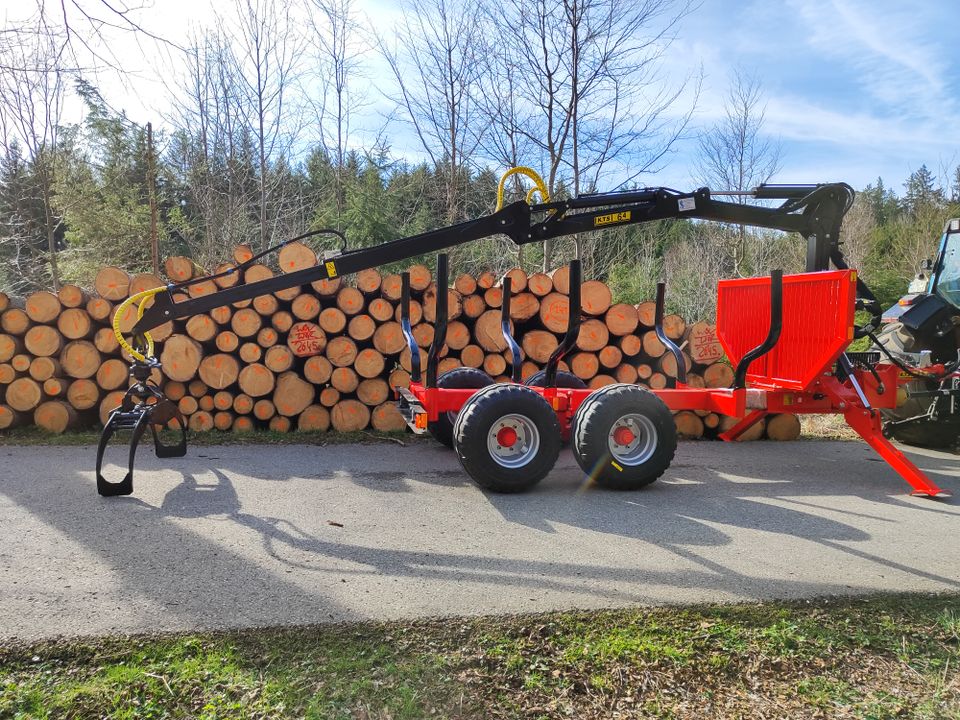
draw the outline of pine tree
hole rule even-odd
[[[904,199],[907,210],[915,216],[924,208],[931,205],[942,205],[945,201],[944,193],[942,188],[937,187],[935,177],[924,164],[910,175],[904,186],[906,191]]]
[[[24,159],[20,144],[14,141],[8,145],[6,154],[0,157],[0,286],[21,293],[52,287],[53,283],[49,257],[45,207],[43,201],[42,180],[33,164]],[[54,231],[56,247],[63,248],[63,226],[59,223]]]
[[[150,215],[147,189],[146,134],[143,128],[130,122],[124,115],[111,112],[95,88],[81,83],[79,91],[87,106],[87,118],[82,126],[70,128],[65,134],[63,172],[59,173],[56,184],[57,204],[68,225],[67,241],[72,252],[64,260],[64,278],[88,284],[99,265],[116,264],[134,272],[149,270],[151,266],[150,233]]]

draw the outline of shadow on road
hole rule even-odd
[[[794,443],[792,453],[781,448],[689,443],[680,446],[677,462],[660,482],[636,493],[615,493],[585,486],[582,474],[566,453],[552,475],[528,495],[486,495],[473,487],[449,452],[427,445],[402,448],[363,445],[344,449],[307,447],[207,448],[183,460],[158,505],[137,498],[97,498],[89,470],[67,466],[51,468],[34,448],[18,459],[17,476],[0,481],[0,519],[16,516],[19,524],[0,523],[0,534],[30,532],[30,521],[92,551],[111,598],[134,599],[142,616],[153,606],[189,625],[250,625],[290,618],[301,622],[362,617],[376,612],[341,591],[346,579],[413,579],[428,593],[440,583],[459,583],[468,595],[474,587],[499,587],[504,594],[521,589],[556,592],[575,598],[632,603],[650,602],[646,587],[710,590],[735,596],[813,596],[851,592],[849,577],[827,581],[787,575],[792,558],[778,556],[780,543],[808,543],[949,588],[960,588],[960,579],[923,569],[920,559],[894,559],[864,548],[875,538],[865,528],[897,527],[899,520],[889,509],[960,517],[956,502],[923,501],[905,496],[905,486],[888,467],[866,462],[870,450],[850,443]],[[410,535],[391,541],[373,534],[345,539],[319,515],[298,523],[283,513],[270,513],[254,498],[285,492],[289,480],[311,489],[304,501],[332,506],[376,499],[388,517],[400,496],[405,502],[398,511],[410,525]],[[727,563],[715,550],[734,545],[734,539],[758,535],[769,545],[770,558],[782,560],[783,574],[776,578],[735,569],[736,548]],[[519,543],[542,543],[571,529],[597,536],[611,560],[565,553],[561,541],[542,557],[531,558]],[[426,551],[416,543],[416,502],[423,498],[422,521],[451,525],[448,546]],[[946,457],[915,457],[940,485],[957,493],[956,469]],[[438,495],[464,513],[484,518],[479,529],[430,515]],[[668,553],[678,561],[653,567],[639,554],[635,565],[615,552],[623,542],[635,553]],[[471,550],[470,533],[502,534],[502,545],[489,535]],[[150,469],[140,473],[139,484],[150,483]],[[20,537],[22,552],[31,553],[31,542]],[[20,558],[25,567],[40,558]],[[9,587],[0,598],[16,596]],[[419,614],[415,604],[405,614]]]

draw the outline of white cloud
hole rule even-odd
[[[926,13],[924,3],[907,4],[858,0],[790,0],[789,4],[804,22],[813,49],[827,57],[842,61],[837,70],[850,72],[850,79],[881,103],[896,108],[908,115],[921,117],[957,104],[948,91],[950,67],[947,58],[956,57],[955,47],[940,45],[936,14]]]

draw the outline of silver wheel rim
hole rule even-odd
[[[608,447],[611,454],[616,461],[624,465],[633,466],[641,465],[650,460],[656,450],[658,438],[657,430],[653,423],[647,416],[636,413],[630,413],[622,416],[613,423],[608,434]],[[627,431],[633,438],[628,442],[624,442]]]
[[[489,454],[497,464],[506,468],[513,469],[525,466],[535,457],[539,450],[540,440],[539,430],[530,418],[517,414],[509,414],[501,417],[492,424],[488,434],[487,444]],[[512,444],[503,443],[504,434],[511,431],[517,434]]]

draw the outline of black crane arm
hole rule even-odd
[[[520,245],[583,232],[666,219],[687,218],[797,232],[808,239],[807,271],[827,270],[832,259],[837,267],[845,267],[839,243],[840,222],[853,201],[853,190],[844,183],[813,185],[763,185],[752,191],[738,194],[761,200],[784,200],[779,208],[716,200],[707,187],[688,193],[662,188],[584,195],[566,200],[530,205],[520,200],[489,215],[371,247],[348,250],[324,256],[318,265],[246,285],[242,284],[207,295],[174,302],[173,293],[182,285],[171,285],[154,296],[154,302],[132,329],[136,336],[171,320],[189,317],[242,300],[411,258],[503,233]],[[862,286],[864,298],[874,299],[866,286]]]

